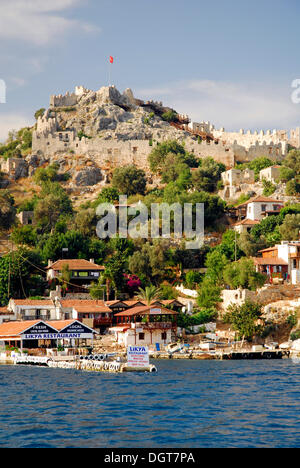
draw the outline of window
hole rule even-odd
[[[167,337],[167,333],[166,332],[162,332],[164,333],[161,333],[161,339],[165,341],[166,341]]]
[[[145,334],[143,333],[139,333],[139,339],[140,341],[144,341],[145,339]]]
[[[261,211],[264,212],[266,211],[267,207],[267,205],[261,205]]]

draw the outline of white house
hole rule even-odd
[[[54,301],[50,299],[46,299],[34,300],[26,299],[22,300],[10,299],[8,306],[9,311],[13,312],[14,316],[16,320],[26,321],[39,320],[58,320],[59,316],[57,314],[57,310]]]
[[[238,222],[233,225],[233,229],[240,234],[241,234],[244,232],[250,232],[253,227],[258,224],[259,224],[259,221],[257,220],[245,219],[243,220]]]
[[[282,243],[261,251],[262,257],[256,258],[254,260],[258,272],[259,271],[265,273],[271,278],[278,277],[284,279],[288,279],[293,285],[300,284],[300,241],[294,241],[290,242],[286,241],[282,241]]]
[[[284,204],[282,201],[262,196],[256,196],[243,203],[237,207],[241,218],[256,221],[260,221],[267,216],[275,214],[279,214],[280,210],[283,208]]]
[[[260,171],[260,179],[261,181],[264,179],[273,183],[274,183],[279,179],[280,175],[280,170],[282,166],[276,165],[272,166],[271,166]]]
[[[172,343],[172,338],[176,336],[177,332],[177,312],[154,305],[150,306],[135,307],[119,313],[114,316],[117,318],[117,326],[111,328],[110,332],[115,335],[117,343],[121,346],[136,345],[149,346],[158,344],[161,345],[166,345]]]

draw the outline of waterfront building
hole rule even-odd
[[[158,344],[162,344],[165,345],[175,341],[177,330],[177,318],[178,312],[164,308],[155,306],[144,306],[140,307],[135,307],[119,313],[115,315],[115,319],[117,319],[117,325],[111,328],[109,332],[114,333],[118,344],[123,346],[134,345],[141,345],[146,346]]]
[[[23,321],[42,320],[55,320],[61,318],[57,314],[55,304],[53,300],[48,298],[36,300],[24,299],[10,299],[8,306],[8,310],[13,313],[13,319]]]
[[[59,343],[66,345],[73,349],[79,346],[83,340],[92,340],[96,331],[76,320],[56,321],[47,322],[40,320],[35,320],[31,321],[12,321],[0,324],[0,345],[7,346],[14,346],[23,349],[38,349],[42,352],[43,349],[57,348]]]

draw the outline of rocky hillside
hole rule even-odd
[[[50,107],[46,114],[48,117],[56,117],[58,126],[58,131],[75,130],[78,135],[85,135],[89,138],[96,137],[102,138],[105,140],[113,139],[118,140],[155,140],[192,138],[189,133],[176,129],[165,119],[175,120],[180,119],[177,113],[171,109],[163,106],[162,103],[156,103],[152,101],[144,102],[134,98],[132,91],[128,89],[122,94],[114,87],[103,87],[98,92],[86,90],[78,99],[77,104],[68,108],[60,107]]]

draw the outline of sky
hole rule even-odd
[[[300,37],[299,32],[300,0],[215,0],[211,2],[200,0],[73,0],[0,0],[0,102],[1,97],[1,83],[6,83],[6,103],[0,103],[0,142],[5,139],[9,130],[34,124],[34,112],[42,107],[48,108],[50,95],[74,91],[75,85],[83,85],[89,89],[97,90],[109,83],[109,55],[114,57],[111,82],[122,92],[129,87],[137,98],[160,100],[180,113],[188,114],[194,122],[211,121],[217,128],[224,127],[229,131],[271,129],[289,129],[300,126],[300,105],[292,102],[292,82],[300,77]]]

